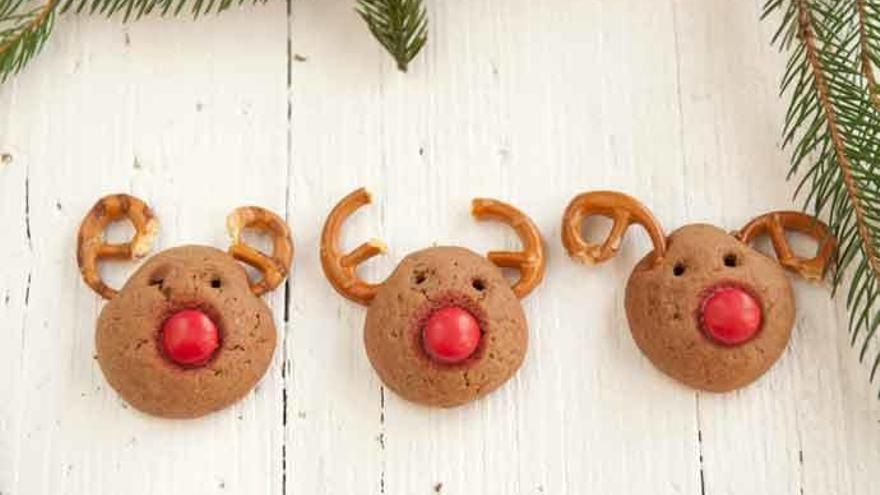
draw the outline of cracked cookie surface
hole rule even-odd
[[[203,246],[184,246],[166,250],[152,257],[132,275],[117,297],[105,306],[99,318],[95,337],[98,362],[107,380],[123,399],[139,410],[158,416],[184,418],[197,417],[230,405],[248,393],[267,371],[277,342],[272,313],[264,302],[250,291],[248,278],[244,268],[223,251]],[[205,366],[189,368],[179,366],[164,356],[159,342],[162,323],[174,312],[188,308],[199,309],[210,317],[219,329],[220,346]]]
[[[505,383],[521,366],[527,349],[528,331],[522,306],[499,269],[485,258],[467,249],[458,247],[434,247],[412,253],[403,259],[379,290],[369,308],[365,323],[364,339],[367,355],[383,382],[405,399],[427,405],[449,407],[464,404],[487,394]],[[481,339],[476,351],[464,361],[456,364],[444,364],[432,360],[423,348],[421,340],[423,324],[433,311],[449,305],[461,307],[471,313],[481,325]]]

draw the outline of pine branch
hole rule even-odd
[[[121,12],[123,21],[136,20],[153,13],[163,16],[169,15],[176,16],[182,13],[186,8],[194,19],[206,14],[223,12],[234,6],[239,6],[247,3],[256,4],[263,4],[268,0],[191,0],[187,9],[187,0],[65,0],[60,10],[63,13],[70,11],[78,14],[84,13],[105,15],[109,17]]]
[[[0,0],[0,82],[4,82],[8,77],[19,72],[29,60],[39,52],[50,35],[54,19],[56,0],[49,0],[44,4],[34,6],[34,2],[26,0]]]
[[[873,73],[875,40],[870,36],[878,22],[873,0],[770,0],[765,4],[764,17],[779,10],[783,19],[773,41],[790,55],[781,84],[782,92],[791,95],[783,131],[783,146],[793,146],[790,177],[805,169],[796,194],[806,191],[805,207],[810,206],[816,216],[825,218],[838,240],[838,270],[834,278],[835,291],[844,283],[844,273],[851,273],[846,302],[850,314],[849,325],[852,345],[862,342],[859,358],[862,362],[871,350],[875,355],[871,369],[871,381],[875,378],[880,360],[876,333],[880,323],[880,179],[880,114],[875,106],[876,85]]]
[[[358,0],[357,11],[367,24],[372,34],[385,48],[395,60],[400,71],[406,72],[409,64],[417,55],[426,43],[428,26],[426,10],[421,0]]]

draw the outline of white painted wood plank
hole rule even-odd
[[[777,96],[777,70],[784,62],[782,56],[774,56],[765,31],[757,20],[760,10],[754,2],[728,2],[716,9],[700,7],[699,2],[680,2],[675,9],[681,61],[683,140],[685,144],[686,186],[693,193],[687,195],[687,217],[693,220],[705,220],[729,229],[736,229],[754,216],[772,208],[791,208],[787,197],[791,190],[784,184],[786,157],[778,148],[779,128],[783,105]],[[796,404],[790,391],[797,389],[791,370],[800,332],[795,331],[791,348],[768,374],[751,387],[727,395],[698,394],[697,414],[699,418],[703,475],[707,493],[798,493],[803,486],[803,471],[798,461],[799,443]],[[806,284],[795,280],[795,291],[801,304]]]
[[[22,387],[23,349],[27,338],[23,328],[26,323],[25,308],[30,297],[29,288],[32,275],[33,259],[28,233],[26,191],[28,187],[26,167],[16,161],[17,150],[8,139],[12,121],[8,113],[0,122],[0,181],[3,193],[0,197],[0,229],[2,229],[4,242],[0,244],[0,257],[8,261],[0,272],[0,327],[4,343],[0,348],[0,391],[5,399],[0,404],[0,491],[15,483],[19,448],[18,437],[22,422],[21,414],[11,406],[22,400],[25,393]],[[0,93],[0,108],[11,108],[14,92]]]
[[[782,104],[777,97],[776,67],[781,67],[784,58],[767,56],[771,51],[766,33],[757,22],[760,9],[752,2],[728,3],[716,10],[701,7],[695,2],[684,2],[676,6],[679,33],[690,33],[680,37],[682,96],[682,118],[688,131],[684,134],[687,187],[700,192],[689,196],[687,215],[694,220],[707,220],[731,229],[741,226],[751,217],[771,208],[788,208],[789,190],[783,182],[786,158],[777,148]],[[726,395],[698,394],[702,465],[707,493],[798,493],[802,486],[802,469],[798,461],[799,440],[796,420],[796,403],[789,391],[796,389],[791,372],[793,353],[799,334],[796,330],[791,348],[766,376],[749,388]],[[805,284],[794,281],[799,304]]]
[[[858,445],[876,443],[879,434],[872,425],[879,415],[863,370],[857,366],[847,343],[845,318],[838,318],[827,287],[814,287],[793,277],[799,313],[789,350],[763,380],[740,392],[724,395],[699,394],[699,408],[706,493],[876,493],[878,480],[850,467],[857,457],[870,465],[880,466],[880,459],[873,450],[870,454]],[[710,7],[701,2],[679,2],[676,11],[679,26],[682,67],[682,113],[686,130],[684,134],[686,169],[690,173],[688,217],[716,222],[735,229],[762,211],[800,206],[790,201],[794,184],[783,185],[789,154],[778,149],[785,100],[779,100],[776,89],[785,58],[768,45],[777,20],[756,24],[762,2],[728,2]],[[864,408],[874,410],[856,420],[858,430],[867,436],[857,442],[847,438],[846,398],[855,393]],[[861,384],[840,388],[841,369],[857,370]]]
[[[336,201],[361,184],[379,185],[374,178],[382,169],[382,125],[373,114],[382,102],[379,97],[383,90],[381,77],[369,63],[380,59],[366,29],[358,23],[350,2],[292,2],[292,52],[302,60],[292,64],[291,197],[293,227],[299,237],[298,267],[293,276],[288,348],[292,378],[288,401],[286,438],[288,446],[287,494],[380,493],[380,405],[379,382],[363,355],[359,328],[364,316],[362,308],[343,301],[324,279],[318,256],[318,241],[325,216]],[[359,220],[372,219],[371,224],[353,222],[347,232],[358,242],[375,232],[385,235],[377,221],[385,208],[379,205],[357,216]]]
[[[15,393],[2,402],[3,417],[12,417],[12,429],[3,432],[4,465],[0,472],[0,492],[17,494],[80,493],[280,493],[282,482],[282,381],[277,363],[253,394],[234,407],[197,421],[171,421],[149,418],[124,405],[107,385],[92,357],[95,319],[102,304],[80,281],[74,258],[76,228],[83,214],[102,193],[125,191],[142,197],[154,207],[162,223],[157,249],[194,242],[226,247],[225,216],[235,206],[255,202],[285,213],[287,128],[286,45],[286,6],[278,3],[200,20],[146,21],[125,27],[99,18],[61,18],[53,41],[24,75],[0,89],[8,115],[2,144],[11,147],[16,159],[4,172],[4,190],[12,191],[3,220],[21,250],[21,196],[25,174],[29,177],[30,221],[34,252],[3,272],[4,279],[13,279],[14,312],[16,326],[8,330],[16,347],[9,359]],[[21,309],[21,276],[31,270],[30,302]],[[112,280],[119,284],[134,265],[108,268]],[[283,290],[268,297],[280,324]]]

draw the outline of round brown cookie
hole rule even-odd
[[[200,246],[184,246],[169,249],[150,258],[127,282],[117,296],[104,307],[98,322],[96,336],[97,359],[109,383],[128,402],[138,409],[157,416],[181,418],[197,417],[222,408],[240,399],[257,383],[267,370],[275,348],[276,336],[272,314],[266,304],[251,292],[246,271],[226,253],[213,248]],[[199,367],[185,368],[163,356],[160,338],[162,325],[170,315],[188,308],[198,309],[209,316],[219,331],[220,345],[207,363]]]
[[[369,307],[365,325],[364,340],[369,359],[384,383],[402,397],[421,404],[445,407],[460,405],[487,394],[507,381],[521,365],[527,348],[528,335],[525,317],[520,302],[499,269],[485,258],[467,249],[458,247],[435,247],[412,253],[404,258],[380,289]],[[433,311],[449,305],[457,306],[471,313],[479,322],[482,335],[476,351],[464,361],[456,364],[444,364],[431,359],[422,346],[422,327]]]
[[[695,388],[716,392],[729,391],[743,386],[757,379],[778,359],[787,346],[794,320],[795,306],[790,282],[778,262],[755,250],[718,228],[710,225],[696,224],[679,228],[668,237],[668,249],[661,262],[654,265],[652,252],[645,256],[633,270],[626,288],[625,306],[631,332],[638,346],[657,368],[676,379]],[[711,338],[702,330],[701,309],[704,299],[715,290],[726,287],[738,288],[750,295],[759,303],[761,311],[760,327],[751,339],[738,345],[726,345]]]

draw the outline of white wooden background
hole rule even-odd
[[[785,182],[787,157],[778,148],[783,106],[776,93],[784,58],[768,45],[775,24],[758,22],[761,0],[429,0],[432,40],[406,76],[398,72],[352,12],[352,0],[294,0],[241,9],[197,21],[151,19],[125,26],[102,18],[62,16],[46,49],[24,73],[0,88],[0,400],[0,494],[8,495],[69,494],[584,494],[880,494],[880,404],[847,343],[843,305],[829,300],[828,289],[795,282],[799,314],[790,347],[776,367],[756,385],[729,395],[698,394],[660,375],[637,350],[626,328],[621,298],[627,274],[649,244],[644,234],[631,235],[616,260],[592,271],[567,260],[558,241],[560,214],[572,194],[592,188],[624,189],[649,203],[668,230],[688,221],[709,221],[731,229],[769,208],[790,208],[792,185]],[[235,206],[253,202],[273,208],[287,216],[296,234],[296,270],[289,288],[268,296],[283,337],[268,375],[246,401],[195,422],[158,420],[126,407],[108,387],[92,357],[94,322],[103,303],[80,282],[74,259],[74,232],[85,210],[103,193],[132,192],[150,202],[163,222],[157,249],[191,241],[225,247],[224,215]],[[525,302],[532,340],[525,366],[509,384],[483,401],[448,412],[413,406],[382,389],[361,348],[364,309],[340,298],[322,278],[316,241],[325,215],[336,200],[359,185],[372,187],[378,203],[353,219],[344,240],[349,247],[375,234],[390,243],[392,254],[370,265],[367,274],[379,280],[406,252],[435,243],[457,243],[481,250],[517,245],[505,228],[471,222],[468,199],[483,194],[510,201],[532,215],[547,237],[550,260],[546,282]],[[134,265],[107,270],[118,284]]]

